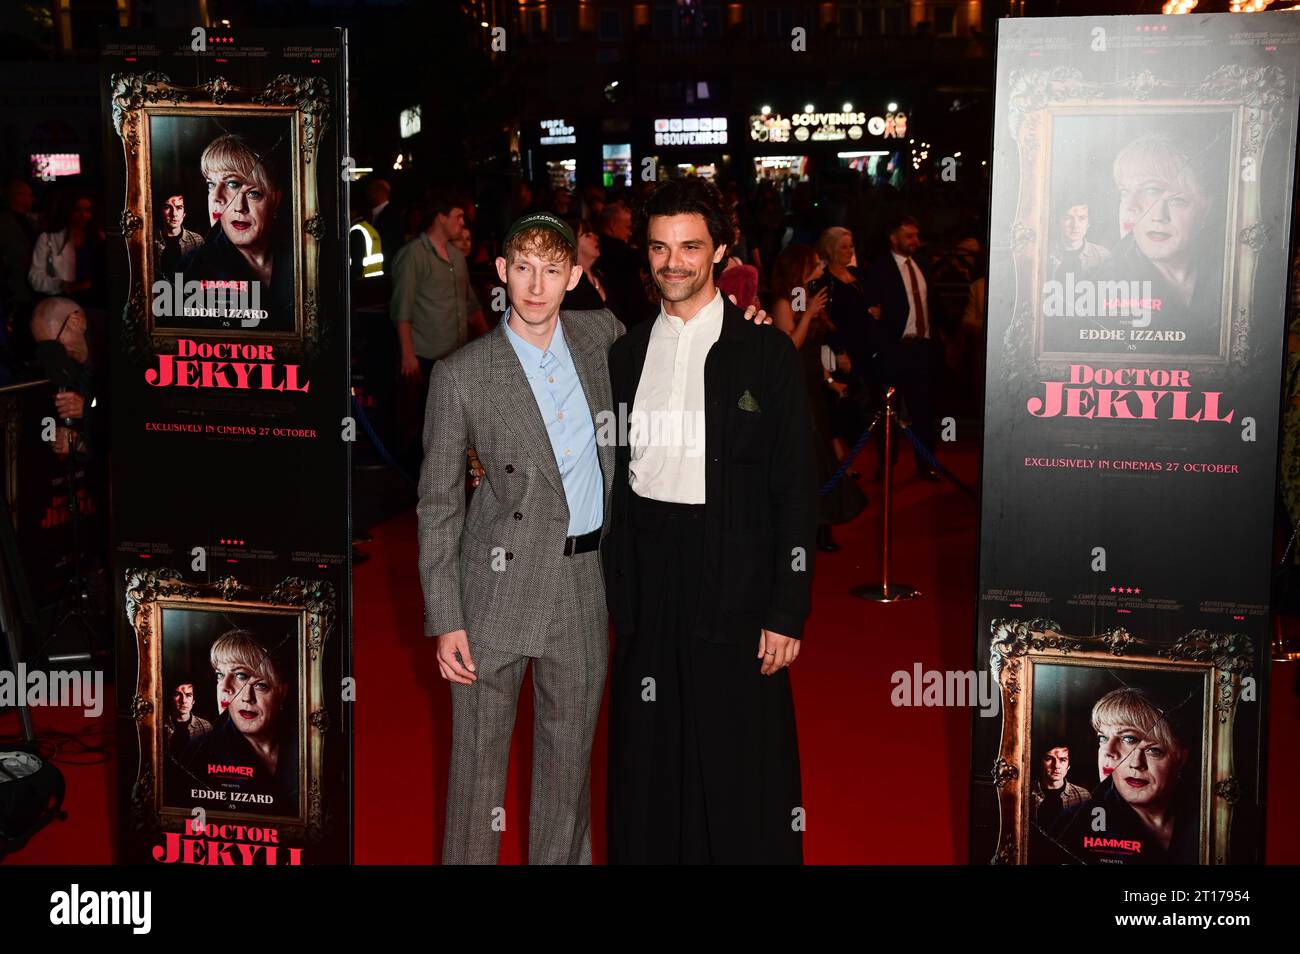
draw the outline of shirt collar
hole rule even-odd
[[[678,335],[693,335],[715,327],[721,324],[724,313],[724,306],[721,291],[716,289],[715,296],[687,321],[667,313],[662,303],[657,322],[657,330]]]
[[[558,363],[559,368],[566,369],[572,366],[571,356],[563,330],[563,321],[558,319],[549,347],[545,352],[515,332],[509,324],[512,311],[508,309],[501,321],[507,339],[511,344],[525,370],[528,371],[542,367],[545,356],[548,352]]]
[[[891,250],[891,254],[893,255],[894,259],[899,267],[903,267],[906,262],[910,260],[910,256],[904,256]]]

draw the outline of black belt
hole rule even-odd
[[[570,536],[566,538],[564,553],[568,556],[597,550],[600,541],[601,529],[598,528],[580,536]]]

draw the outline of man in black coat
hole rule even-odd
[[[366,184],[366,196],[365,217],[375,228],[379,234],[386,267],[390,268],[398,250],[405,244],[404,233],[404,224],[401,210],[391,202],[391,186],[385,179],[369,179]]]
[[[890,252],[875,260],[868,268],[864,282],[868,307],[876,322],[873,336],[875,375],[883,387],[894,386],[903,398],[913,433],[932,454],[935,450],[932,391],[940,353],[937,343],[935,300],[923,270],[913,257],[920,245],[919,226],[914,218],[905,215],[897,221],[889,234]],[[918,449],[916,456],[918,474],[929,481],[939,477]],[[883,437],[876,445],[883,463]]]
[[[607,596],[617,635],[611,675],[609,784],[609,858],[612,863],[800,863],[802,818],[797,744],[788,667],[796,660],[809,607],[817,512],[809,411],[798,356],[788,337],[771,326],[747,327],[740,309],[725,300],[713,283],[733,233],[719,193],[703,179],[666,182],[648,200],[642,212],[650,270],[663,296],[658,316],[631,329],[612,346],[609,359],[614,405],[629,424],[615,455],[613,522],[603,545]]]
[[[607,295],[605,304],[629,329],[653,317],[656,310],[647,298],[641,272],[644,256],[631,243],[633,231],[631,208],[620,202],[611,202],[604,206],[599,217],[600,253],[598,264],[604,279]]]

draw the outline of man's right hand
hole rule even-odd
[[[402,354],[401,367],[401,374],[404,378],[412,380],[418,379],[421,374],[420,364],[417,355],[413,352]]]
[[[438,643],[437,657],[442,676],[449,681],[461,684],[469,685],[476,681],[477,677],[469,650],[467,632],[462,629],[442,634],[437,637]]]
[[[56,393],[54,399],[55,410],[59,417],[71,420],[81,419],[84,414],[84,398],[79,394],[73,391],[63,391]]]

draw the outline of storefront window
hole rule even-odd
[[[546,164],[548,179],[552,189],[566,188],[571,192],[575,190],[576,184],[576,159],[564,159],[560,160],[548,160]]]
[[[619,186],[630,187],[632,183],[632,166],[631,145],[627,143],[621,144],[606,144],[602,146],[603,185],[607,188]]]
[[[808,156],[763,156],[753,158],[755,180],[769,180],[783,185],[787,180],[795,182],[807,180]]]

